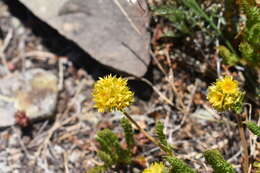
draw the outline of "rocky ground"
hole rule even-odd
[[[0,123],[1,128],[0,135],[0,173],[56,172],[77,173],[84,172],[93,166],[103,164],[96,155],[98,146],[95,137],[97,131],[106,128],[113,130],[119,137],[123,136],[119,121],[122,115],[118,113],[99,113],[93,108],[94,104],[91,98],[91,91],[94,83],[99,76],[110,73],[119,74],[116,70],[104,66],[92,59],[76,44],[66,39],[44,23],[38,20],[28,12],[24,14],[24,9],[18,4],[0,0],[0,53],[1,61],[0,70],[1,82]],[[136,94],[136,101],[127,111],[150,133],[154,133],[154,126],[156,121],[160,120],[164,123],[169,142],[174,146],[177,156],[202,173],[212,172],[211,168],[205,163],[202,153],[205,149],[217,148],[223,153],[224,157],[240,171],[241,153],[241,146],[238,131],[234,121],[234,115],[228,113],[221,115],[211,110],[206,100],[206,88],[217,77],[217,60],[215,52],[211,51],[212,45],[206,43],[205,39],[200,32],[196,33],[195,41],[188,37],[181,40],[177,44],[168,42],[161,44],[160,35],[163,29],[161,25],[152,24],[150,29],[153,34],[151,41],[152,50],[150,53],[152,58],[151,63],[144,77],[140,79],[121,73],[128,78],[131,88]],[[126,170],[118,170],[118,172],[141,172],[149,163],[161,159],[161,152],[140,133],[136,129],[135,134],[138,148],[135,155],[146,158],[143,162]],[[247,136],[250,140],[251,158],[256,158],[260,156],[260,146],[252,134],[248,132]],[[239,71],[231,71],[223,65],[224,72],[235,75],[243,83],[244,78]],[[254,108],[253,113],[259,115],[259,103],[253,102]],[[172,50],[172,46],[177,53],[176,57],[172,58],[169,54]],[[22,115],[21,109],[26,110],[27,116]],[[256,115],[251,118],[257,119]]]

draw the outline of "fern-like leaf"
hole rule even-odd
[[[106,153],[106,152],[101,151],[97,151],[97,156],[104,162],[107,167],[109,167],[113,165],[114,163],[114,162],[111,157],[111,155]]]
[[[207,163],[211,165],[214,171],[214,173],[235,173],[235,171],[232,166],[231,164],[230,164],[226,161],[225,161],[223,157],[218,150],[214,149],[212,150],[208,150],[204,152],[204,156],[207,162]]]
[[[100,144],[100,151],[103,151],[101,152],[97,152],[102,154],[100,155],[102,156],[104,161],[105,161],[105,165],[109,165],[109,166],[118,164],[122,163],[125,164],[129,164],[131,161],[131,152],[122,148],[119,142],[119,140],[117,136],[110,130],[109,129],[105,129],[103,130],[98,132],[96,139]],[[109,158],[107,157],[108,154],[111,157]],[[107,155],[104,155],[105,152]],[[109,161],[107,164],[106,161]]]
[[[242,54],[242,57],[246,59],[247,61],[251,61],[252,63],[254,60],[254,50],[252,46],[247,42],[241,42],[239,46],[239,49]]]
[[[245,123],[247,124],[246,125],[249,130],[256,135],[260,137],[260,126],[257,126],[257,124],[255,122],[249,121]]]
[[[114,163],[115,163],[117,159],[118,161],[118,157],[115,153],[115,147],[118,143],[119,145],[119,140],[117,136],[110,130],[109,129],[105,129],[103,130],[98,132],[97,135],[96,140],[100,143],[100,147],[101,151],[105,152],[105,153],[109,154]]]
[[[259,23],[260,21],[260,9],[257,7],[250,5],[247,0],[242,0],[241,6],[243,11],[244,11],[247,17],[247,21],[246,24],[248,28],[251,28],[255,23]]]
[[[171,155],[173,148],[167,141],[167,138],[163,132],[164,127],[162,123],[159,120],[156,124],[156,136],[159,140],[159,141],[164,148],[164,152],[165,151],[169,154]]]
[[[154,15],[161,16],[169,20],[175,28],[185,34],[187,34],[191,33],[191,32],[188,26],[185,21],[186,21],[187,17],[186,11],[182,9],[177,8],[175,5],[171,4],[172,5],[163,5],[154,9],[154,11],[153,9]]]
[[[225,63],[232,66],[239,62],[239,58],[234,54],[229,51],[229,49],[224,46],[218,46],[217,49],[218,50],[221,57],[223,58],[224,62]]]
[[[120,122],[122,127],[124,130],[125,139],[127,144],[128,150],[131,150],[135,143],[133,136],[133,130],[132,126],[127,118],[123,117]]]
[[[167,156],[166,159],[169,163],[171,168],[169,172],[170,173],[196,173],[196,171],[191,168],[185,163],[181,160],[173,156]]]

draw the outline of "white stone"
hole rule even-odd
[[[58,82],[56,76],[50,72],[40,69],[34,69],[26,71],[24,74],[14,74],[9,77],[6,77],[0,80],[1,85],[0,86],[0,127],[4,127],[9,126],[15,124],[15,113],[18,111],[25,111],[26,115],[29,119],[34,120],[41,118],[45,118],[52,115],[56,107],[58,88],[57,84]]]

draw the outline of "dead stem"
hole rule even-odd
[[[241,166],[242,166],[243,170],[244,173],[248,173],[249,165],[249,161],[248,146],[245,135],[245,132],[243,123],[241,119],[241,117],[237,117],[238,124],[240,137],[241,141],[241,143],[243,150],[243,158]]]

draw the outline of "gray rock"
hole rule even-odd
[[[129,4],[126,0],[56,0],[20,0],[23,4],[29,8],[34,14],[54,28],[63,35],[74,42],[98,61],[102,64],[117,70],[138,76],[142,76],[147,71],[147,67],[150,61],[149,53],[149,34],[146,30],[149,20],[145,0],[141,0],[140,3]],[[123,8],[119,8],[120,4]],[[121,11],[124,9],[125,13]],[[116,2],[119,2],[119,6]]]
[[[41,69],[33,69],[27,71],[23,74],[15,74],[4,78],[0,80],[1,85],[0,86],[0,127],[4,127],[9,126],[15,124],[15,113],[18,111],[24,111],[27,117],[32,120],[36,120],[41,118],[45,118],[51,115],[55,109],[57,100],[58,90],[57,81],[57,77],[53,74],[49,72],[45,71]]]

